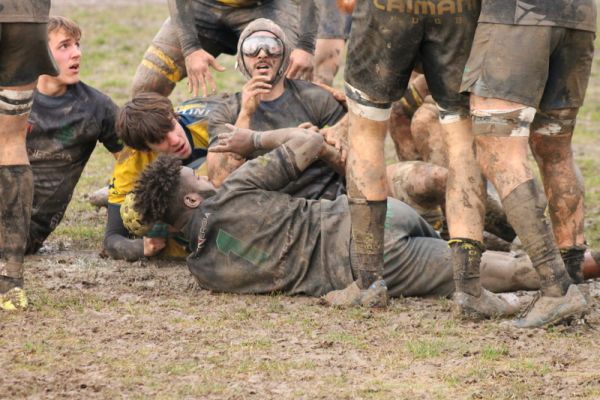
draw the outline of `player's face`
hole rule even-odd
[[[55,78],[59,84],[66,85],[70,85],[79,82],[80,78],[79,74],[80,70],[81,52],[79,41],[68,35],[61,29],[50,33],[48,36],[50,49],[58,67],[59,71],[59,75]]]
[[[182,160],[186,159],[191,155],[192,151],[191,145],[182,126],[177,121],[173,120],[173,129],[167,133],[162,141],[158,143],[149,143],[148,147],[154,151],[160,153],[170,154]]]
[[[270,32],[260,31],[254,33],[245,39],[241,49],[246,67],[253,77],[258,76],[268,76],[270,82],[274,81],[282,61],[283,51],[283,45],[279,39]]]
[[[214,185],[210,182],[206,176],[198,175],[195,174],[194,170],[188,167],[182,167],[181,172],[181,184],[184,189],[187,193],[194,193],[203,194],[207,192],[214,191],[215,189]]]

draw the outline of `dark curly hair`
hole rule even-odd
[[[134,206],[135,211],[139,214],[141,221],[146,224],[160,221],[165,222],[170,222],[164,220],[169,216],[169,211],[173,206],[174,197],[178,195],[180,186],[180,173],[182,166],[182,162],[174,156],[164,154],[160,156],[153,162],[145,168],[138,179],[134,192],[135,197]]]

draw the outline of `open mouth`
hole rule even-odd
[[[271,66],[269,64],[263,63],[259,63],[255,68],[255,70],[259,71],[262,75],[270,70],[271,70]]]
[[[175,153],[178,154],[183,154],[185,152],[186,148],[185,143],[182,144],[176,149]]]
[[[74,64],[69,67],[69,71],[70,70],[74,72],[78,72],[80,67],[80,64],[76,63],[78,64]]]

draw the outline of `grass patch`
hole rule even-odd
[[[445,341],[437,339],[431,340],[422,340],[410,341],[405,345],[410,354],[416,359],[427,359],[436,357],[440,356],[446,345]]]

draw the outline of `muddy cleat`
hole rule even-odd
[[[569,287],[566,295],[560,297],[540,296],[535,299],[526,311],[525,315],[513,322],[513,326],[519,328],[533,328],[540,327],[574,317],[579,318],[587,311],[588,305],[584,296],[576,285],[572,284]]]
[[[504,297],[482,288],[480,296],[474,296],[464,292],[455,292],[452,298],[454,302],[455,309],[454,313],[456,317],[466,319],[478,320],[508,316],[515,314],[519,311],[520,307],[518,300],[509,301]]]
[[[109,189],[107,185],[87,195],[90,204],[96,207],[107,207],[108,205]]]
[[[7,311],[13,311],[27,308],[28,304],[28,300],[25,291],[20,287],[14,287],[5,293],[0,295],[0,309]]]
[[[321,298],[323,304],[330,306],[344,308],[351,307],[383,308],[387,307],[387,302],[388,298],[387,291],[387,286],[383,280],[378,280],[371,285],[368,289],[364,290],[360,289],[356,281],[344,289],[331,291]]]

